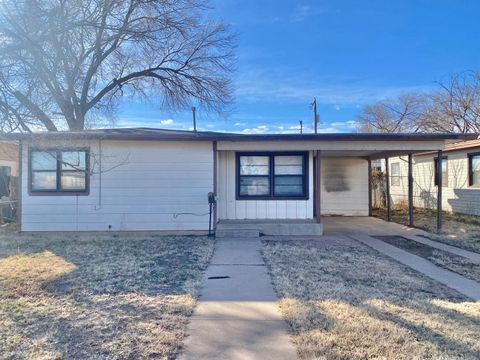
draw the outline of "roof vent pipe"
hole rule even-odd
[[[192,107],[192,111],[193,123],[193,131],[196,132],[197,132],[196,123],[196,107]]]

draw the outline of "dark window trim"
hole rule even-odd
[[[442,174],[442,187],[448,187],[448,179],[449,175],[448,166],[448,156],[442,156],[442,165],[445,161],[446,167],[445,175]],[[434,157],[434,186],[438,186],[437,171],[437,167],[438,157]]]
[[[473,168],[472,163],[473,157],[480,156],[480,152],[476,152],[472,153],[469,153],[467,154],[468,158],[468,183],[470,187],[474,187],[476,188],[480,187],[480,184],[473,184]]]
[[[83,196],[88,196],[90,192],[90,148],[86,147],[79,147],[53,148],[29,147],[28,154],[28,192],[30,196],[76,196],[74,195]],[[59,152],[68,152],[70,151],[85,151],[86,155],[85,164],[85,190],[61,190],[59,185],[61,180],[61,173],[65,171],[61,171],[61,163],[58,159]],[[32,189],[32,153],[37,151],[48,152],[55,152],[57,157],[57,166],[55,172],[57,176],[57,189],[53,190],[49,189],[41,190],[36,190]]]
[[[236,152],[236,200],[272,200],[276,201],[283,200],[309,200],[309,167],[310,153],[307,151],[297,151],[275,152]],[[262,195],[256,196],[246,195],[240,195],[240,156],[269,156],[269,174],[268,176],[270,181],[270,195],[266,196]],[[288,196],[274,195],[275,178],[274,169],[274,156],[288,156],[290,155],[294,156],[299,155],[303,156],[303,173],[302,175],[304,179],[303,186],[304,184],[303,195],[299,196]],[[266,177],[267,175],[257,175],[261,177]]]
[[[392,186],[400,186],[401,184],[400,177],[401,179],[400,172],[401,168],[400,167],[400,162],[394,162],[390,164],[390,182]],[[394,165],[398,165],[398,175],[393,175],[393,167]],[[395,179],[395,183],[394,181]]]

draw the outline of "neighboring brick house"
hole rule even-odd
[[[446,145],[443,153],[442,171],[443,194],[442,198],[443,210],[480,216],[480,139]],[[419,207],[436,209],[437,183],[434,169],[436,162],[437,153],[429,152],[415,155],[413,159],[414,201],[414,206]],[[391,198],[394,206],[403,203],[408,204],[408,167],[407,156],[390,158],[390,174]]]

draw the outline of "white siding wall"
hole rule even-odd
[[[22,231],[80,231],[95,230],[106,231],[111,224],[111,230],[208,230],[208,213],[207,193],[213,189],[213,159],[211,143],[195,142],[102,141],[102,171],[99,175],[98,161],[94,161],[94,173],[90,179],[90,192],[88,196],[29,196],[28,191],[28,147],[24,146],[23,152]],[[85,142],[69,145],[90,146],[92,158],[100,159],[98,141],[89,142]],[[194,213],[200,216],[179,213]],[[100,190],[100,175],[102,185]]]
[[[218,181],[218,194],[219,198],[218,211],[218,219],[313,219],[313,157],[311,152],[309,158],[309,200],[236,200],[236,164],[235,151],[218,151],[219,160]],[[338,157],[334,158],[322,158],[321,173],[321,215],[368,216],[368,170],[367,161],[363,159],[350,157],[346,158]]]
[[[368,164],[366,160],[359,158],[323,158],[321,165],[321,215],[368,216]]]
[[[468,157],[466,151],[458,151],[460,152],[444,153],[447,156],[448,186],[443,186],[442,203],[443,210],[476,215],[480,215],[480,188],[473,188],[468,186]],[[420,156],[414,158],[413,174],[414,180],[414,206],[435,209],[437,206],[437,188],[434,184],[434,156]],[[389,159],[391,163],[399,162],[401,175],[400,182],[400,186],[391,186],[391,194],[394,204],[404,203],[408,204],[408,168],[407,157]]]
[[[312,155],[309,156],[309,192],[310,196],[308,200],[236,200],[236,160],[234,151],[218,151],[218,196],[219,200],[218,207],[218,219],[309,219],[313,218],[313,166]]]

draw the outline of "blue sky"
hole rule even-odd
[[[452,0],[381,1],[371,0],[348,1],[238,0],[213,0],[213,15],[222,18],[238,35],[237,70],[234,75],[235,95],[234,109],[229,117],[220,119],[217,115],[197,113],[198,127],[205,130],[243,132],[248,133],[297,132],[299,121],[303,120],[307,132],[311,130],[313,117],[309,104],[316,96],[322,132],[355,132],[354,120],[364,105],[408,91],[427,91],[451,73],[467,70],[480,70],[480,0]],[[145,126],[178,129],[188,129],[191,125],[191,112],[170,113],[148,104],[124,102],[118,115],[118,126]]]

